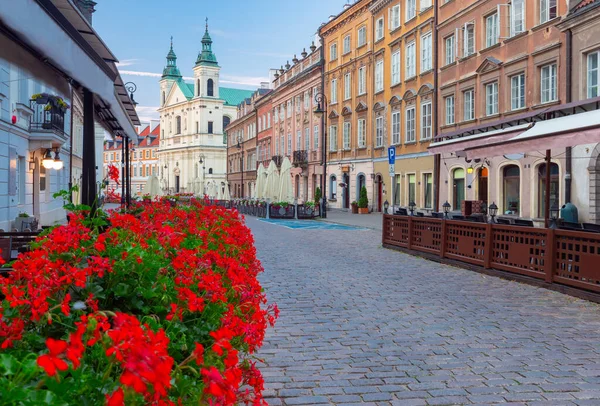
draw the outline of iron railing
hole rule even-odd
[[[58,107],[50,105],[39,104],[34,100],[30,100],[30,106],[33,111],[30,121],[30,132],[52,132],[64,138],[66,137],[65,131],[65,111]]]
[[[308,163],[308,151],[304,150],[293,151],[293,165],[296,167],[303,167],[307,165]]]

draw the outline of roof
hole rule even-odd
[[[573,8],[575,9],[573,10],[580,10],[594,3],[596,3],[600,2],[600,0],[583,0]]]
[[[234,106],[238,105],[247,98],[249,98],[254,94],[255,90],[248,90],[220,87],[219,90],[220,94],[220,98],[225,101],[225,105]]]

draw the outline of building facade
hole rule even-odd
[[[227,146],[223,129],[236,117],[238,104],[252,95],[252,91],[227,88],[219,86],[220,67],[212,50],[212,41],[207,28],[202,40],[202,47],[193,70],[193,83],[185,82],[177,66],[177,59],[172,46],[167,56],[167,63],[160,81],[160,136],[159,157],[161,170],[160,177],[163,190],[169,193],[192,192],[196,183],[201,181],[205,186],[211,183],[219,186],[227,180]]]
[[[372,13],[368,10],[372,1],[360,0],[351,5],[346,5],[342,12],[320,27],[319,31],[324,49],[324,91],[327,101],[327,186],[328,205],[333,208],[348,209],[353,201],[358,201],[361,188],[365,186],[368,192],[369,203],[372,207],[374,171],[373,160],[375,153],[373,147],[373,118],[371,105],[374,83]]]
[[[374,47],[373,52],[373,65],[367,69],[373,69],[373,97],[369,105],[371,109],[374,159],[373,210],[382,211],[383,202],[387,201],[390,205],[407,207],[414,201],[417,210],[430,211],[435,207],[434,194],[434,157],[426,150],[434,135],[434,110],[435,102],[434,73],[436,60],[433,50],[435,32],[433,0],[409,0],[405,1],[379,0],[373,2],[370,9],[373,16]],[[393,174],[389,169],[387,150],[390,145],[395,147],[396,159]]]
[[[537,150],[525,150],[518,154],[503,154],[501,146],[485,157],[469,159],[458,151],[467,147],[500,142],[527,130],[533,121],[543,117],[543,112],[566,102],[566,73],[565,34],[556,27],[558,20],[567,13],[567,1],[548,2],[544,0],[516,0],[509,6],[501,1],[479,1],[458,0],[437,4],[438,16],[437,55],[439,59],[438,134],[430,151],[441,154],[440,177],[440,202],[449,201],[453,211],[469,215],[472,207],[475,212],[493,202],[497,204],[501,215],[543,220],[545,209],[545,169],[543,145]],[[551,176],[551,205],[564,203],[565,174],[564,149],[552,149]]]
[[[294,197],[301,203],[314,200],[316,189],[321,186],[323,174],[321,120],[314,112],[317,106],[315,98],[320,91],[322,78],[321,49],[313,44],[310,48],[310,54],[304,50],[301,54],[301,59],[294,57],[291,63],[280,69],[273,83],[274,92],[272,98],[274,123],[273,130],[273,156],[279,157],[274,160],[280,165],[282,157],[287,156],[293,164],[291,172]]]
[[[228,170],[227,179],[229,183],[231,197],[236,198],[248,198],[253,197],[256,174],[257,122],[257,113],[254,106],[254,102],[256,95],[245,100],[237,106],[237,112],[235,120],[231,122],[227,128],[227,148]]]
[[[273,92],[270,92],[265,95],[256,101],[255,107],[258,117],[257,152],[257,170],[259,165],[262,165],[266,169],[271,161],[273,153],[272,146],[273,124],[273,106],[272,102]]]

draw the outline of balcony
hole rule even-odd
[[[308,151],[304,150],[293,151],[293,165],[296,167],[306,167],[308,164]]]
[[[68,134],[65,133],[65,109],[48,104],[39,104],[34,100],[30,100],[30,107],[33,112],[30,119],[30,140],[49,141],[59,144],[62,144],[68,140]]]
[[[276,156],[272,156],[272,161],[274,161],[277,167],[280,168],[283,160],[283,156],[279,155],[274,155]]]

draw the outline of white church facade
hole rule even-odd
[[[178,68],[172,42],[167,58],[167,63],[160,81],[160,108],[159,108],[161,131],[159,151],[161,187],[165,193],[203,193],[209,185],[224,186],[226,181],[227,161],[226,139],[224,133],[225,127],[236,117],[238,104],[252,95],[253,91],[219,87],[220,67],[212,50],[212,41],[207,28],[202,40],[202,47],[193,70],[194,83],[187,83],[183,78]]]

